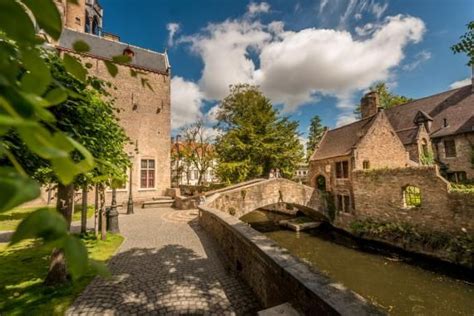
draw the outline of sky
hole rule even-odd
[[[100,0],[104,10],[104,31],[119,35],[124,42],[161,52],[167,50],[172,68],[171,97],[173,133],[202,117],[210,128],[215,124],[215,113],[220,100],[228,94],[229,84],[246,83],[258,85],[281,114],[299,122],[299,130],[303,140],[307,135],[310,119],[319,114],[324,125],[332,128],[349,123],[355,119],[353,113],[354,108],[368,88],[378,82],[387,82],[392,92],[412,98],[421,98],[470,83],[471,72],[465,55],[454,55],[450,48],[466,30],[466,24],[474,17],[474,0],[278,0],[270,1],[206,0]]]

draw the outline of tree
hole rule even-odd
[[[62,30],[61,17],[53,0],[34,1],[28,0],[0,1],[0,137],[0,192],[0,213],[9,210],[25,202],[35,199],[40,193],[40,183],[28,174],[29,166],[41,165],[34,177],[44,174],[56,180],[63,186],[71,186],[76,177],[90,172],[95,168],[107,171],[106,163],[94,159],[93,155],[79,142],[72,137],[78,136],[73,133],[69,135],[59,129],[60,121],[51,109],[73,99],[82,99],[77,91],[72,90],[54,78],[52,66],[47,52],[44,48],[44,38],[37,35],[36,27],[41,28],[46,35],[54,40],[58,40]],[[68,270],[75,279],[87,271],[88,261],[87,251],[83,243],[68,231],[67,210],[62,214],[43,208],[30,213],[20,224],[11,238],[11,245],[28,238],[41,238],[44,243],[53,243],[63,255],[55,258],[63,262],[64,256],[68,263]],[[66,52],[58,61],[71,76],[88,88],[100,89],[100,83],[90,77],[78,58]],[[21,164],[23,152],[15,151],[13,144],[24,147],[33,159]],[[86,43],[78,41],[74,45],[75,52],[87,52],[89,48]],[[117,68],[111,61],[104,61],[111,75],[116,75]],[[115,62],[126,62],[121,55]],[[66,200],[70,200],[69,194],[64,194]],[[11,141],[16,137],[18,142]],[[62,193],[70,193],[64,189]]]
[[[380,107],[383,109],[388,109],[398,105],[406,103],[411,101],[414,99],[403,96],[397,95],[391,92],[387,86],[385,82],[380,82],[370,88],[370,91],[374,91],[378,93],[379,97]],[[361,117],[361,113],[360,109],[361,105],[359,103],[353,113],[359,118]]]
[[[467,24],[467,27],[468,31],[460,37],[460,41],[452,46],[451,45],[451,49],[455,54],[460,53],[465,53],[469,59],[468,63],[466,64],[469,66],[474,67],[474,21],[472,21]]]
[[[298,123],[291,121],[286,117],[280,118],[277,110],[273,109],[271,102],[261,93],[257,87],[246,84],[241,84],[230,87],[230,94],[222,100],[217,113],[218,123],[216,127],[222,133],[217,137],[215,146],[218,158],[218,164],[217,173],[224,182],[235,183],[259,177],[266,177],[272,169],[279,169],[284,177],[292,177],[297,164],[302,160],[303,155],[302,146],[299,141],[297,131]]]
[[[181,155],[184,161],[184,164],[188,166],[193,166],[198,172],[198,185],[202,184],[204,174],[213,166],[216,156],[214,148],[212,144],[212,139],[205,130],[204,122],[200,120],[187,127],[182,128],[181,133],[183,137],[183,145]]]
[[[310,124],[310,128],[309,133],[308,140],[306,144],[307,155],[307,159],[308,161],[310,157],[321,140],[326,128],[322,126],[320,116],[316,115],[311,119]]]

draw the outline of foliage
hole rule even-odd
[[[99,91],[104,87],[95,79],[90,77],[78,58],[66,52],[56,63],[50,61],[55,52],[49,52],[44,43],[47,38],[58,40],[62,30],[61,17],[53,0],[34,1],[30,0],[0,0],[0,137],[16,137],[18,141],[34,158],[33,163],[43,162],[58,181],[65,185],[72,183],[77,176],[89,172],[96,166],[96,162],[89,150],[75,138],[75,133],[64,133],[59,128],[60,122],[54,114],[54,109],[60,108],[64,103],[82,100],[82,96],[77,91],[68,87],[67,83],[56,80],[54,65],[62,64],[69,74],[82,85],[81,92],[91,87]],[[19,226],[13,237],[13,244],[30,237],[40,237],[58,247],[64,249],[73,278],[79,277],[88,256],[83,244],[68,232],[66,221],[55,212],[44,209],[40,209],[27,216]],[[2,159],[0,170],[0,212],[4,212],[36,197],[40,194],[39,183],[31,179],[18,159],[19,152],[11,148],[12,142],[1,138],[0,143],[0,159]],[[83,52],[88,51],[88,44],[76,45]],[[44,36],[39,36],[36,32],[36,26],[42,28]],[[105,164],[99,163],[97,169]]]
[[[383,109],[388,109],[398,105],[406,103],[411,101],[414,99],[403,96],[397,95],[391,92],[387,86],[386,82],[380,82],[368,89],[373,92],[377,92],[379,97],[380,107]],[[361,106],[359,103],[353,113],[359,118],[361,117]]]
[[[0,259],[2,287],[0,287],[0,310],[7,315],[18,314],[25,315],[34,312],[35,315],[63,315],[76,296],[80,294],[95,276],[96,271],[93,265],[89,265],[83,277],[72,283],[68,283],[59,287],[53,288],[44,287],[41,283],[48,271],[48,258],[53,245],[42,246],[37,240],[27,240],[8,248],[0,244]],[[103,263],[113,255],[123,241],[123,236],[109,234],[106,241],[98,240],[90,236],[84,236],[80,239],[85,243],[92,264]]]
[[[451,49],[455,54],[460,53],[465,53],[469,59],[467,65],[472,67],[473,65],[474,67],[474,21],[470,21],[467,25],[467,32],[460,37],[460,41],[452,46],[451,45]]]
[[[321,123],[321,118],[317,115],[315,115],[311,120],[309,134],[307,144],[306,142],[307,159],[308,161],[315,149],[318,145],[322,138],[326,129]]]
[[[0,214],[0,231],[10,231],[15,230],[20,222],[37,209],[37,208],[33,207],[28,208],[17,208],[4,212]],[[79,221],[80,219],[82,205],[75,205],[75,209],[74,211],[72,221]],[[94,214],[94,207],[90,206],[87,211],[87,218],[91,218]]]
[[[269,99],[262,94],[257,87],[246,84],[231,86],[229,95],[221,101],[217,114],[218,123],[216,127],[222,133],[217,137],[215,146],[218,157],[218,168],[217,172],[222,181],[229,183],[236,183],[259,177],[266,177],[272,169],[279,168],[283,177],[292,177],[297,164],[302,161],[303,155],[302,146],[299,141],[297,131],[298,123],[290,121],[287,117],[280,118],[277,110],[273,109]]]
[[[433,165],[435,161],[433,150],[429,149],[425,152],[422,151],[420,157],[420,161],[422,165]]]
[[[183,165],[186,166],[186,171],[189,171],[191,165],[198,171],[198,185],[202,185],[204,175],[208,170],[213,169],[215,158],[216,160],[216,154],[212,143],[212,139],[206,131],[203,120],[198,121],[181,129],[181,134],[183,138],[182,146],[178,143],[179,151],[173,152],[172,159],[172,164],[178,163],[178,175],[182,174],[182,169]],[[189,182],[189,175],[188,177],[187,176]]]
[[[474,238],[472,234],[461,232],[458,234],[423,229],[406,222],[380,222],[370,219],[354,220],[350,225],[351,230],[354,234],[365,237],[391,241],[402,245],[403,247],[408,246],[420,246],[429,250],[446,252],[452,262],[473,267],[472,257],[474,253]]]
[[[470,194],[474,194],[474,183],[451,183],[451,187],[450,191],[453,192],[457,192]]]

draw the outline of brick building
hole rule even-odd
[[[452,181],[474,180],[474,93],[471,85],[460,88],[452,90],[403,104],[384,111],[379,108],[378,95],[373,92],[366,94],[361,101],[362,119],[355,122],[326,132],[310,160],[310,185],[332,194],[336,209],[341,212],[351,213],[356,207],[354,192],[355,188],[353,171],[372,169],[402,169],[426,164],[437,163],[443,176]],[[404,202],[405,206],[418,206],[419,187],[406,186],[393,188],[394,192],[400,192],[400,203]]]
[[[115,106],[120,110],[118,116],[121,124],[132,141],[126,148],[132,162],[131,176],[133,197],[136,202],[147,200],[165,193],[166,189],[170,187],[170,87],[170,66],[166,52],[160,53],[121,42],[118,36],[103,32],[103,10],[98,0],[79,0],[77,4],[64,0],[58,0],[57,5],[62,15],[65,28],[58,42],[53,43],[60,52],[74,53],[72,47],[77,40],[84,40],[90,47],[90,51],[83,54],[76,54],[89,69],[90,74],[111,83],[117,88],[109,90],[115,100]],[[104,61],[111,61],[113,56],[126,55],[131,56],[131,62],[126,65],[117,65],[119,72],[114,78],[108,72]],[[123,203],[128,199],[130,182],[124,188],[117,190],[117,197],[118,203]],[[110,200],[110,190],[107,199],[108,204]]]

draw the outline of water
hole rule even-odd
[[[309,233],[296,233],[292,231],[275,229],[274,222],[285,217],[262,211],[256,211],[246,215],[241,219],[247,222],[299,258],[326,274],[334,280],[339,282],[368,299],[391,315],[474,315],[474,286],[470,284],[399,261],[379,255],[364,252],[337,244],[319,237],[317,231]]]

